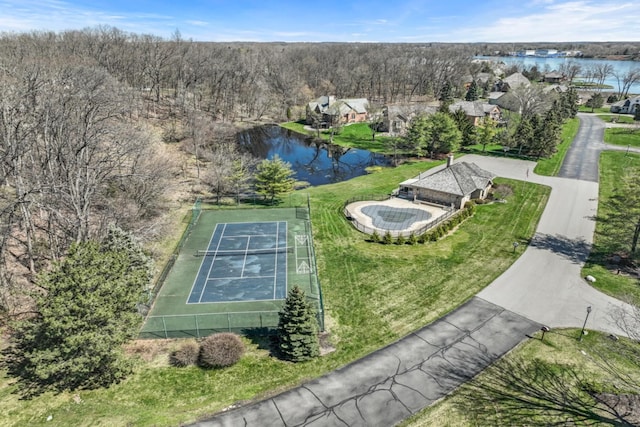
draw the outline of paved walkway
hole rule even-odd
[[[597,175],[597,160],[601,150],[607,148],[602,142],[603,123],[595,118],[580,114],[581,127],[558,178],[533,175],[534,162],[479,156],[465,156],[463,160],[472,162],[503,177],[531,181],[552,187],[551,194],[532,243],[508,270],[470,301],[443,318],[385,348],[315,380],[266,400],[221,414],[194,426],[383,426],[394,425],[446,395],[514,347],[543,325],[554,327],[581,327],[585,319],[587,305],[593,308],[586,328],[621,334],[621,330],[612,322],[611,314],[616,308],[629,309],[626,305],[593,289],[580,276],[580,270],[590,250],[594,231],[598,192]]]

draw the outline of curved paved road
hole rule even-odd
[[[606,147],[602,142],[603,123],[591,116],[580,115],[581,127],[558,177],[544,177],[533,174],[535,162],[467,155],[464,159],[502,176],[552,186],[550,198],[542,216],[532,243],[509,269],[476,297],[445,317],[406,337],[355,362],[296,388],[260,402],[223,413],[193,426],[381,426],[394,425],[449,393],[497,359],[544,325],[552,327],[581,327],[585,318],[587,305],[593,307],[587,328],[621,334],[621,330],[612,321],[610,314],[616,307],[629,308],[618,301],[594,290],[580,276],[580,269],[590,250],[595,224],[593,217],[597,210],[598,180],[597,160],[600,151]]]

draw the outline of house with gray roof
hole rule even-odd
[[[481,118],[485,117],[489,117],[497,122],[501,120],[501,113],[500,108],[496,105],[480,101],[459,101],[449,105],[449,111],[453,113],[459,110],[463,110],[471,123],[475,126],[479,124]]]
[[[460,210],[468,200],[475,199],[484,199],[488,194],[496,175],[479,167],[475,163],[461,162],[453,163],[453,156],[449,156],[446,167],[433,173],[425,172],[416,177],[405,181],[400,184],[398,191],[398,196],[420,201],[438,204],[452,207]]]
[[[635,96],[637,97],[628,98],[619,101],[611,105],[610,110],[613,113],[634,114],[637,108],[640,108],[640,96]]]
[[[310,125],[318,124],[321,127],[327,127],[336,124],[346,124],[362,122],[368,120],[368,113],[369,103],[366,98],[338,99],[333,96],[322,96],[308,103],[306,109],[306,123]]]
[[[388,132],[393,135],[405,135],[413,118],[420,115],[429,115],[433,114],[437,111],[437,107],[423,103],[415,103],[413,104],[403,104],[385,105],[382,109],[382,120],[378,130],[381,132]]]
[[[508,92],[510,90],[520,86],[524,86],[527,87],[531,85],[531,82],[521,73],[517,72],[512,74],[497,82],[494,88],[494,91]]]

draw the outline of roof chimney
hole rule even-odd
[[[447,156],[447,161],[446,166],[447,168],[451,166],[453,164],[454,158],[454,156],[455,155],[451,154]]]

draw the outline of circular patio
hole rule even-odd
[[[414,202],[396,197],[383,201],[359,201],[348,204],[345,208],[345,213],[357,229],[371,235],[375,230],[381,236],[388,232],[394,237],[399,235],[408,236],[412,233],[420,234],[426,230],[429,224],[436,223],[437,219],[449,213],[447,210],[437,206],[418,202]]]

